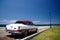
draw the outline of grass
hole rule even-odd
[[[55,26],[39,34],[31,39],[32,40],[60,40],[60,26]]]

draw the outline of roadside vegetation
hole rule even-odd
[[[53,26],[53,27],[37,35],[30,40],[60,40],[60,26]]]

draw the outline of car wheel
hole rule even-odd
[[[37,27],[35,32],[39,31],[38,30]]]
[[[24,36],[27,36],[28,35],[28,31],[25,31],[24,34]]]
[[[16,35],[13,33],[11,33],[11,35]]]

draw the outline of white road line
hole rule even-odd
[[[48,29],[49,28],[51,27],[48,26],[44,27],[37,27],[40,28],[38,32],[26,37],[22,39],[16,39],[19,40],[26,40],[38,34],[43,31]]]
[[[20,40],[25,40],[34,36],[43,31],[47,29],[48,28],[41,30],[36,33],[26,37]]]

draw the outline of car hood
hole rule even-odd
[[[25,26],[27,25],[21,24],[9,24],[6,26]]]

